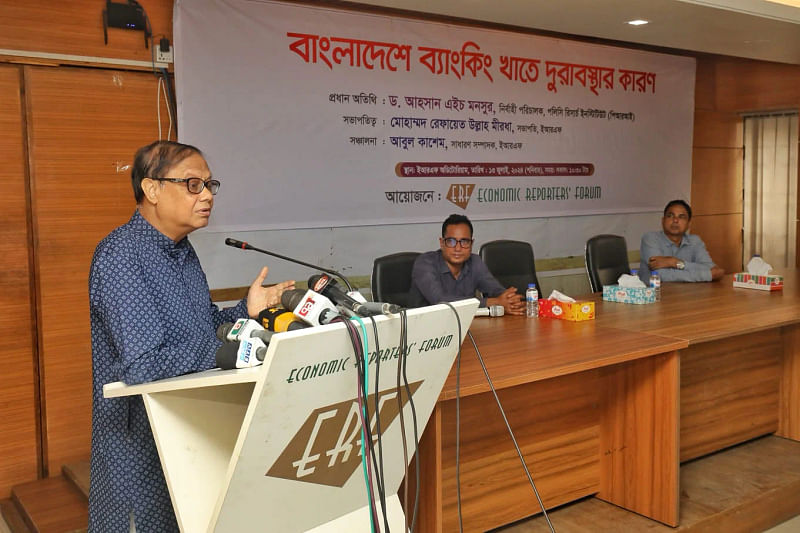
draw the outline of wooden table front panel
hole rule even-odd
[[[545,505],[549,508],[596,493],[599,489],[599,373],[595,370],[523,385],[499,391],[499,396],[526,463]],[[464,531],[484,531],[541,512],[540,507],[518,457],[493,395],[488,392],[461,398],[460,472],[462,511]],[[458,531],[456,472],[456,400],[439,403],[442,414],[441,430],[443,506],[442,531]]]
[[[680,460],[686,461],[778,430],[778,396],[783,348],[783,339],[779,328],[728,338],[709,343],[699,343],[681,351],[681,415],[680,419],[681,443]]]

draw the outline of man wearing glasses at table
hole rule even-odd
[[[442,235],[439,241],[440,249],[422,254],[415,261],[412,272],[412,284],[410,295],[412,306],[420,306],[459,300],[476,296],[476,291],[480,292],[479,300],[482,307],[497,305],[503,306],[505,313],[521,315],[525,309],[525,303],[514,287],[504,288],[492,275],[479,256],[471,253],[474,240],[472,224],[465,215],[452,214],[442,224]]]
[[[682,200],[673,200],[666,205],[662,222],[662,231],[649,232],[643,235],[640,250],[641,260],[639,277],[648,284],[651,270],[658,270],[662,281],[669,282],[703,282],[720,280],[724,274],[724,270],[714,264],[702,240],[696,235],[687,234],[691,224],[692,211],[688,203]]]

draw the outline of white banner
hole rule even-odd
[[[689,198],[690,188],[695,60],[688,58],[513,33],[306,6],[248,0],[177,0],[175,9],[176,69],[180,140],[202,148],[214,173],[223,183],[209,228],[216,231],[324,227],[442,221],[450,212],[462,212],[475,219],[547,217],[567,215],[660,211],[671,198]]]

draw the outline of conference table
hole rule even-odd
[[[545,507],[550,508],[591,495],[671,526],[678,526],[680,463],[769,433],[800,441],[800,275],[786,270],[784,291],[768,292],[732,287],[732,275],[716,283],[664,284],[661,301],[647,306],[604,302],[599,294],[585,297],[596,305],[596,320],[580,322],[518,317],[476,318],[470,329]],[[464,531],[485,531],[541,512],[469,337],[462,346],[460,371],[454,366],[422,438],[417,458],[421,466],[418,531],[458,531],[456,473],[456,409],[460,409],[460,488]]]

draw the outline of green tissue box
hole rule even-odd
[[[603,286],[603,300],[614,302],[636,304],[648,304],[656,302],[656,294],[654,289],[649,287],[621,287],[618,285],[612,285],[608,286]]]

